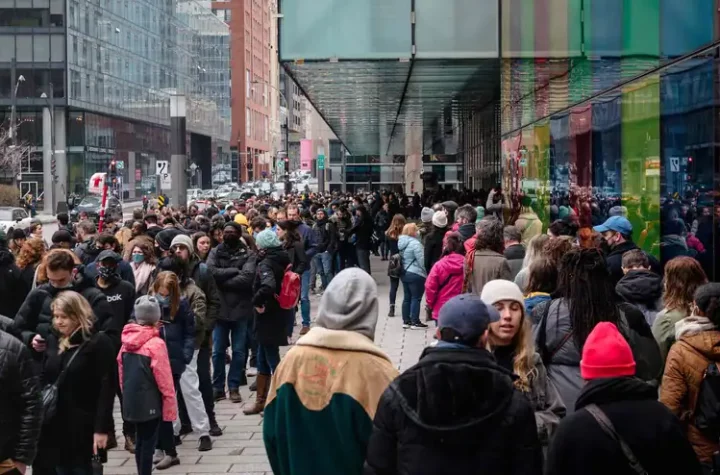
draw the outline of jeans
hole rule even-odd
[[[383,232],[380,236],[380,246],[381,256],[383,259],[387,259],[389,257],[390,251],[386,236],[385,236]]]
[[[389,297],[390,303],[391,305],[395,305],[398,288],[400,283],[400,279],[390,277],[390,286]]]
[[[153,467],[152,461],[155,448],[157,444],[161,419],[155,419],[136,424],[135,443],[135,457],[138,475],[151,475]]]
[[[366,249],[361,249],[356,249],[357,256],[358,266],[369,274],[371,274],[370,263],[370,250]]]
[[[310,303],[309,299],[310,277],[310,271],[306,270],[301,277],[301,295],[300,304],[302,319],[302,324],[305,328],[310,326]]]
[[[85,466],[56,466],[56,475],[93,475],[92,465],[89,463]]]
[[[179,382],[182,396],[186,406],[188,415],[194,430],[200,437],[209,435],[210,425],[208,416],[205,410],[205,405],[199,389],[199,380],[197,372],[197,362],[199,350],[195,350],[193,358],[186,367],[180,378]],[[173,422],[174,434],[179,435],[181,424],[179,418]]]
[[[425,289],[425,284],[426,278],[420,275],[410,272],[406,272],[401,279],[403,284],[404,296],[402,306],[402,313],[403,323],[415,325],[421,323],[419,319],[421,302]]]
[[[279,346],[266,346],[258,343],[257,368],[259,374],[272,375],[280,362]]]
[[[220,392],[224,392],[225,386],[225,364],[226,352],[231,340],[232,344],[232,358],[227,378],[227,385],[229,390],[235,390],[239,388],[244,375],[247,349],[246,342],[248,330],[248,320],[243,320],[232,322],[217,320],[215,328],[213,332],[213,350],[212,354],[213,370],[213,386],[215,391]]]
[[[317,268],[315,258],[317,254],[311,258],[310,261],[310,291],[314,291],[316,287],[317,277]]]
[[[315,266],[316,271],[320,274],[322,283],[323,289],[326,289],[328,285],[332,278],[332,256],[328,252],[324,252],[315,255],[312,260]]]
[[[197,356],[197,373],[199,380],[199,387],[207,414],[211,423],[215,421],[214,404],[213,389],[211,373],[211,349],[204,345],[199,350]]]

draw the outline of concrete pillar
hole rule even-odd
[[[170,198],[172,206],[185,206],[187,199],[187,180],[185,171],[187,167],[186,146],[186,97],[183,95],[172,95],[170,98],[171,142],[170,146],[171,152],[170,164],[172,187]]]
[[[423,185],[421,177],[423,165],[422,161],[423,145],[423,131],[422,127],[414,126],[407,126],[405,132],[405,193],[410,194],[416,192],[422,194],[423,190]]]
[[[66,109],[54,107],[54,144],[57,175],[56,194],[56,203],[58,208],[64,209],[67,201],[68,187],[68,162],[66,142]]]
[[[127,166],[128,168],[128,177],[129,199],[135,198],[136,188],[136,172],[135,174],[136,166],[136,156],[135,152],[131,151],[128,154],[128,162]]]
[[[54,183],[51,171],[52,163],[52,128],[50,108],[44,106],[43,111],[43,122],[42,126],[43,134],[43,166],[44,206],[44,212],[47,214],[54,214],[54,210],[53,206],[54,202],[53,189]]]

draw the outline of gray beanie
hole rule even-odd
[[[434,214],[432,209],[427,207],[424,207],[421,212],[421,221],[425,223],[428,223],[432,221],[433,215]]]
[[[161,314],[160,306],[156,298],[148,295],[137,298],[135,303],[134,312],[135,319],[138,324],[151,326],[156,324],[160,320]]]
[[[348,268],[337,274],[332,280],[321,298],[316,325],[320,327],[332,330],[343,330],[357,332],[373,340],[378,317],[378,295],[377,286],[373,278],[366,272],[358,268]]]
[[[189,250],[190,254],[194,253],[194,248],[192,240],[189,236],[183,234],[179,234],[173,238],[171,244],[171,248],[174,248],[179,245],[184,246]]]

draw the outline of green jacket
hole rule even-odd
[[[652,327],[652,332],[654,337],[657,342],[664,362],[665,362],[671,347],[675,341],[675,324],[686,317],[685,312],[675,309],[670,311],[664,309],[658,313]]]
[[[263,432],[267,455],[275,475],[361,475],[374,416],[380,397],[398,373],[387,356],[368,338],[356,332],[315,328],[301,338],[282,360],[274,375],[264,411]]]

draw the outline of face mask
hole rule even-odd
[[[133,262],[137,263],[138,264],[143,262],[145,257],[143,254],[133,254],[132,257]]]
[[[225,235],[223,241],[227,246],[233,247],[237,246],[240,241],[240,237],[235,235]]]
[[[105,267],[98,267],[98,275],[103,278],[103,279],[108,280],[118,277],[117,268]]]
[[[157,294],[154,297],[156,298],[159,304],[163,307],[168,307],[170,304],[170,297],[168,296],[164,296]]]
[[[51,283],[51,286],[56,289],[59,290],[65,290],[70,289],[73,287],[73,283],[71,282],[69,282],[69,283],[63,286],[55,286],[55,285]]]

